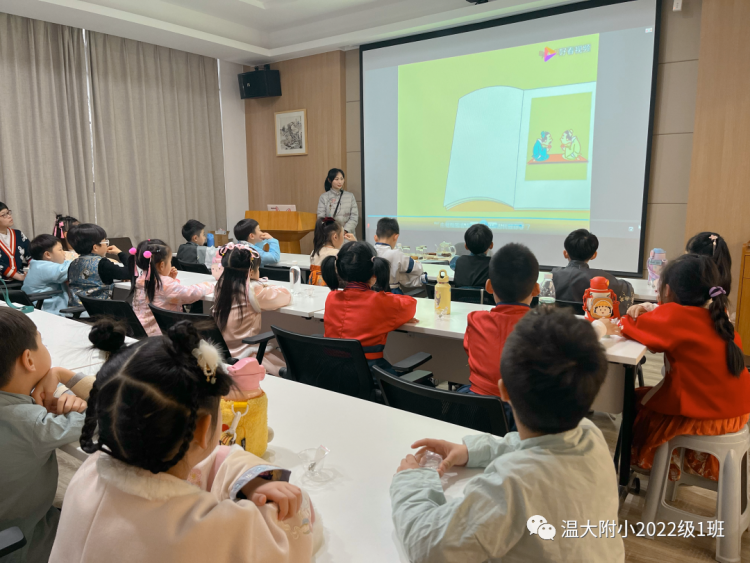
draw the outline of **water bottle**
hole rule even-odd
[[[555,289],[553,281],[553,273],[545,273],[544,278],[539,297],[539,305],[555,305],[556,297]]]
[[[301,271],[298,265],[297,261],[294,261],[289,273],[290,279],[291,291],[292,295],[299,295],[301,292]]]

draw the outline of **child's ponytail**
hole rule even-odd
[[[372,261],[373,265],[373,273],[376,279],[376,283],[372,288],[377,291],[386,291],[390,286],[390,263],[385,259],[375,256]]]
[[[695,254],[686,254],[670,262],[660,276],[660,294],[665,295],[664,291],[669,285],[669,292],[676,303],[687,306],[702,307],[710,300],[709,310],[716,332],[726,343],[726,362],[728,370],[735,376],[739,376],[745,368],[744,355],[734,341],[735,330],[727,314],[728,301],[727,292],[719,283],[720,277],[718,269],[714,261],[705,255]]]
[[[731,255],[728,246],[723,238],[716,233],[710,232],[702,232],[693,236],[688,242],[686,246],[686,251],[691,254],[696,254],[711,257],[718,270],[719,278],[719,284],[724,290],[728,296],[731,292],[731,274],[732,264]]]
[[[321,263],[321,273],[324,281],[331,291],[339,290],[339,277],[336,266],[337,258],[336,256],[327,256]]]

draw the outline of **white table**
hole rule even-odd
[[[290,304],[279,309],[277,313],[307,318],[311,318],[314,312],[324,308],[326,299],[330,291],[328,287],[303,285],[300,295],[293,296]],[[184,285],[193,285],[203,282],[217,282],[211,275],[180,271],[177,279]],[[119,282],[114,285],[116,289],[129,291],[131,282]],[[269,285],[281,286],[291,290],[291,283],[270,280]],[[210,304],[214,302],[214,294],[204,296],[203,301]],[[210,310],[208,306],[205,311]]]
[[[272,267],[284,267],[291,268],[296,261],[298,267],[303,270],[310,270],[310,255],[302,254],[297,254],[281,253],[279,261],[275,264],[268,264]]]

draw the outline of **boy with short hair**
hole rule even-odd
[[[70,265],[68,272],[68,278],[74,305],[80,306],[81,302],[78,297],[83,296],[98,299],[112,299],[115,281],[130,280],[131,276],[129,269],[124,265],[128,263],[128,254],[115,246],[109,244],[106,232],[100,225],[85,223],[71,227],[68,240],[72,242],[74,249],[79,255]],[[118,255],[119,265],[105,257],[108,253]]]
[[[260,254],[262,266],[277,263],[280,259],[280,249],[279,242],[269,234],[261,230],[257,221],[248,218],[240,221],[235,225],[234,230],[235,239],[240,244],[252,247]],[[269,250],[263,250],[267,243]]]
[[[199,264],[204,263],[198,259],[198,251],[199,247],[203,247],[206,243],[207,238],[204,231],[206,225],[198,221],[191,218],[182,228],[182,235],[185,239],[186,243],[181,244],[177,252],[177,258],[180,263],[191,264]]]
[[[460,388],[459,392],[469,392],[474,394],[500,396],[498,382],[501,377],[500,366],[503,349],[507,338],[521,318],[529,312],[532,299],[539,294],[539,286],[537,282],[539,271],[538,261],[532,252],[524,244],[510,243],[502,247],[490,260],[487,280],[484,286],[487,292],[493,294],[496,306],[489,311],[472,311],[467,318],[467,327],[464,339],[464,347],[469,359],[471,385]],[[510,430],[515,429],[512,410],[507,403],[503,403]]]
[[[455,271],[454,284],[456,288],[483,288],[488,277],[490,257],[486,253],[494,247],[492,231],[485,224],[474,224],[464,233],[465,248],[470,251],[471,255],[455,256],[449,266]]]
[[[620,311],[624,313],[634,302],[634,290],[630,283],[602,270],[590,269],[588,262],[597,258],[599,243],[598,238],[592,233],[585,229],[579,229],[570,233],[565,240],[563,256],[570,261],[566,267],[553,269],[552,271],[557,300],[582,304],[584,292],[591,286],[591,279],[598,276],[605,277],[609,282],[609,289],[613,290],[618,298]]]
[[[399,222],[394,218],[383,217],[378,221],[374,238],[376,251],[378,256],[387,260],[390,264],[390,292],[397,294],[403,294],[403,289],[421,287],[426,281],[426,275],[423,275],[423,269],[420,262],[405,254],[400,250],[395,248],[400,235]]]
[[[60,310],[68,306],[68,298],[66,284],[68,277],[68,271],[71,261],[65,259],[65,252],[58,238],[49,234],[42,234],[33,239],[30,246],[32,259],[27,272],[22,288],[25,293],[32,294],[47,292],[60,292],[59,295],[46,298],[42,305],[42,310],[50,313],[60,315]]]
[[[614,465],[601,431],[585,418],[607,373],[607,359],[592,326],[566,311],[543,306],[525,315],[508,338],[502,361],[503,378],[498,383],[501,397],[512,405],[519,430],[500,439],[486,434],[465,436],[462,444],[430,439],[418,441],[411,446],[421,450],[403,460],[390,488],[395,529],[411,562],[476,563],[499,560],[510,563],[574,561],[578,563],[625,562],[622,536],[600,532],[600,521],[618,527],[618,489]],[[462,498],[447,500],[439,478],[454,465],[486,469],[467,483]],[[419,461],[428,449],[444,457],[437,471],[419,467]],[[554,541],[549,527],[540,538],[537,515],[554,528]],[[591,524],[595,533],[578,534],[580,525]],[[565,537],[564,531],[575,526],[576,536]],[[535,533],[526,528],[533,525]]]
[[[0,530],[15,526],[20,527],[27,542],[25,547],[3,559],[3,562],[48,561],[61,511],[52,506],[57,488],[58,470],[55,450],[59,447],[78,441],[84,422],[85,402],[94,380],[94,376],[84,376],[62,368],[52,368],[50,355],[43,343],[35,325],[25,313],[6,307],[0,307],[0,387],[0,485]],[[64,383],[77,395],[61,394],[56,398],[57,383]]]

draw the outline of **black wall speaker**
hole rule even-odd
[[[259,69],[254,71],[243,73],[238,75],[241,99],[255,98],[261,98],[281,96],[280,72],[277,70],[263,69]]]

